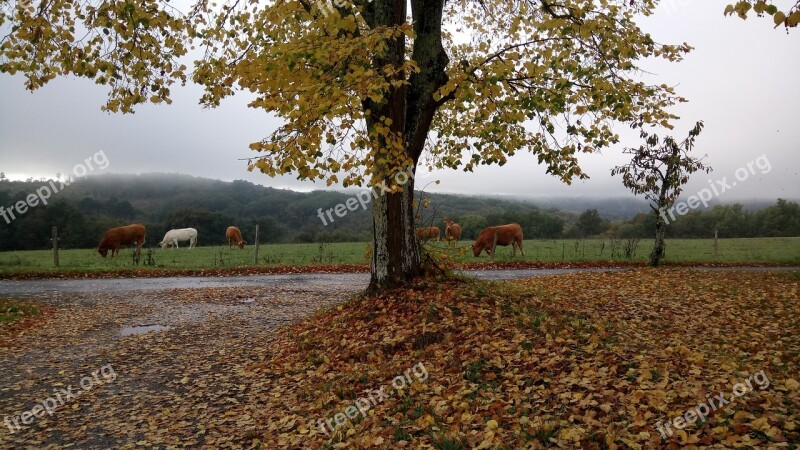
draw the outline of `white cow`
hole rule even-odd
[[[192,228],[186,228],[182,229],[173,229],[168,231],[165,235],[163,239],[159,244],[163,249],[173,244],[177,248],[179,247],[178,242],[181,241],[189,241],[189,248],[195,247],[196,245],[198,233],[196,229]]]

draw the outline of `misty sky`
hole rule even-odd
[[[755,198],[800,198],[800,90],[797,83],[800,77],[800,29],[773,29],[768,19],[723,17],[722,10],[727,2],[671,0],[662,3],[655,16],[643,20],[640,25],[662,43],[687,42],[696,48],[682,63],[644,62],[648,81],[676,85],[678,93],[691,101],[673,109],[682,118],[672,133],[682,139],[696,120],[705,120],[706,128],[699,138],[694,152],[708,155],[706,162],[716,169],[709,175],[697,174],[687,188],[687,196],[707,186],[708,180],[735,179],[736,170],[760,158],[762,164],[733,188],[721,195],[720,201]],[[246,108],[247,96],[238,94],[213,111],[198,107],[199,87],[175,88],[172,106],[140,106],[134,115],[109,114],[99,111],[107,96],[104,88],[86,80],[58,79],[32,94],[23,89],[23,77],[0,74],[0,170],[13,179],[71,174],[73,166],[103,149],[110,163],[106,173],[176,172],[225,180],[242,179],[269,186],[300,190],[325,189],[324,183],[300,182],[292,176],[273,178],[246,171],[246,163],[239,159],[254,156],[247,144],[260,139],[276,128],[279,122],[263,111]],[[517,154],[504,167],[481,167],[472,174],[449,170],[430,175],[421,174],[417,187],[439,178],[441,185],[428,187],[427,191],[545,196],[631,196],[618,179],[610,177],[610,168],[625,161],[622,147],[640,145],[639,136],[622,124],[617,128],[624,140],[618,147],[604,150],[603,154],[581,156],[582,166],[592,179],[566,186],[539,167],[534,156]]]

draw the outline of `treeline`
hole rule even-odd
[[[785,237],[800,236],[800,207],[798,203],[779,198],[772,206],[756,211],[746,211],[741,204],[719,205],[704,211],[694,211],[679,217],[667,227],[667,236],[675,238],[713,238],[716,230],[720,238]],[[602,232],[607,234],[625,238],[632,237],[652,237],[656,218],[651,212],[650,214],[637,214],[632,220],[621,223],[611,224]]]
[[[50,248],[51,226],[58,226],[61,247],[66,248],[95,248],[105,229],[131,223],[143,223],[148,229],[147,245],[155,247],[168,229],[192,227],[199,230],[198,245],[225,245],[225,228],[238,225],[247,241],[251,243],[258,223],[261,243],[370,241],[371,237],[371,212],[360,207],[324,225],[318,214],[345,202],[355,194],[329,191],[299,192],[263,187],[244,181],[225,182],[183,175],[145,174],[141,175],[102,175],[79,180],[51,197],[47,205],[32,207],[9,223],[0,217],[0,251]],[[521,223],[526,239],[548,239],[598,236],[651,237],[655,217],[645,212],[628,221],[606,221],[595,208],[579,213],[540,208],[527,202],[492,198],[436,194],[427,194],[431,207],[420,209],[422,225],[443,227],[442,218],[448,217],[463,225],[463,239],[471,240],[486,226],[514,222]],[[720,237],[800,236],[800,214],[797,203],[780,200],[774,205],[758,211],[745,211],[741,205],[727,205],[687,214],[669,226],[669,237],[712,237],[716,228]],[[0,205],[7,209],[32,194],[49,180],[12,181],[0,180]]]

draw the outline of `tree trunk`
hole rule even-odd
[[[656,232],[654,246],[650,256],[650,265],[653,267],[657,267],[664,255],[665,251],[665,241],[666,225],[661,217],[656,213],[657,220],[656,225]]]
[[[404,187],[403,191],[391,194],[380,194],[373,202],[373,248],[371,266],[371,278],[368,290],[371,293],[399,286],[411,279],[420,275],[422,271],[419,247],[415,232],[413,204],[413,178]]]
[[[413,60],[417,62],[419,69],[404,80],[401,71],[394,75],[396,79],[407,83],[391,83],[384,101],[376,102],[369,98],[363,100],[362,107],[372,113],[366,119],[368,129],[372,129],[380,117],[391,118],[390,132],[402,140],[406,158],[415,165],[411,169],[415,171],[436,111],[447,98],[434,101],[433,94],[449,80],[445,72],[449,60],[442,45],[442,15],[444,0],[411,0],[415,37],[411,51]],[[409,181],[402,185],[402,192],[381,194],[373,201],[373,253],[371,265],[371,280],[367,292],[374,292],[398,286],[422,274],[422,265],[419,246],[415,233],[415,219],[413,207],[414,191],[413,177],[409,177]],[[395,27],[407,21],[407,0],[371,0],[364,5],[364,13],[367,23],[374,28],[384,26]],[[379,71],[389,64],[399,68],[405,61],[408,53],[404,34],[387,41],[386,51],[377,56],[373,62],[374,68]],[[383,148],[392,147],[379,138],[374,170],[379,174],[391,167],[381,161],[397,162],[392,154]]]

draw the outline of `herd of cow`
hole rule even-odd
[[[522,243],[523,239],[522,228],[518,223],[488,227],[481,231],[472,247],[474,257],[478,257],[484,250],[490,257],[494,251],[496,245],[503,246],[512,245],[512,253],[515,257],[517,247],[524,257]],[[112,257],[118,254],[121,246],[126,245],[136,245],[135,255],[139,256],[146,237],[146,227],[138,223],[107,230],[96,250],[104,259],[110,249]],[[196,247],[198,232],[195,228],[170,229],[159,244],[163,249],[170,246],[179,247],[179,242],[188,241],[190,248]],[[242,238],[241,232],[236,226],[229,226],[226,231],[226,238],[231,249],[234,245],[241,249],[248,243]],[[462,230],[460,226],[452,221],[445,219],[445,238],[448,242],[453,241],[458,242],[461,237]],[[421,240],[440,239],[440,231],[439,227],[416,228],[416,235]]]
[[[523,235],[521,226],[515,222],[510,224],[488,227],[480,232],[474,244],[471,245],[474,257],[478,257],[483,250],[490,256],[493,254],[495,246],[505,246],[512,245],[512,255],[516,255],[517,247],[524,257],[523,245],[522,247]],[[453,241],[457,243],[461,237],[462,229],[460,225],[450,220],[444,219],[445,231],[445,239],[449,242]],[[426,227],[416,229],[416,235],[421,240],[440,240],[441,232],[439,227]]]
[[[112,257],[119,253],[119,250],[122,245],[136,245],[135,255],[139,256],[146,237],[146,229],[144,225],[138,224],[133,224],[120,227],[112,228],[106,231],[103,236],[100,243],[96,249],[101,256],[105,258],[110,250]],[[190,249],[195,247],[197,243],[198,231],[193,228],[186,228],[182,229],[175,229],[169,230],[159,244],[163,249],[172,246],[178,249],[180,241],[188,241]],[[242,237],[241,231],[236,226],[229,226],[226,231],[226,238],[229,244],[229,248],[235,245],[242,250],[247,243]]]

